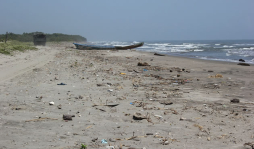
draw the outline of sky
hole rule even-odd
[[[46,33],[60,33],[76,35],[80,35],[87,38],[88,41],[143,41],[166,40],[223,40],[254,39],[254,0],[77,0],[73,1],[67,0],[0,0],[0,34],[11,32],[21,34],[25,32],[31,32],[40,31]]]

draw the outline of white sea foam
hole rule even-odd
[[[195,49],[194,52],[198,52],[205,51],[200,49]]]
[[[234,44],[232,45],[241,46],[250,46],[254,45],[254,44],[249,44],[245,43],[247,44]]]
[[[155,46],[167,46],[171,44],[165,43],[155,43],[153,44],[148,44],[146,45]]]
[[[232,46],[224,45],[223,47],[226,48],[231,48],[235,46]]]

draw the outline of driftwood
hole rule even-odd
[[[250,64],[244,63],[239,63],[236,65],[246,66],[250,66]]]
[[[41,118],[37,119],[27,120],[24,122],[32,122],[33,121],[34,122],[46,120],[57,120],[59,119],[49,118],[45,117],[47,118]]]
[[[161,56],[165,56],[165,55],[157,53],[154,53],[154,55]]]

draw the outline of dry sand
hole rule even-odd
[[[253,116],[254,108],[254,66],[240,66],[235,63],[217,62],[167,56],[156,56],[151,53],[140,52],[128,50],[124,51],[82,51],[71,48],[71,44],[66,43],[58,45],[54,44],[43,47],[38,47],[39,51],[29,51],[11,56],[0,55],[0,130],[0,148],[17,148],[22,149],[49,148],[80,148],[82,143],[87,145],[88,149],[105,149],[112,145],[116,149],[166,149],[170,148],[189,149],[203,149],[234,148],[239,149],[252,148],[244,143],[254,142],[254,121]],[[76,115],[70,120],[63,120],[63,114]],[[138,62],[150,64],[150,66],[137,66]],[[231,99],[239,99],[241,103],[232,103]],[[108,143],[101,143],[104,138]],[[49,102],[54,102],[54,105],[49,105]],[[63,83],[67,85],[56,85]]]

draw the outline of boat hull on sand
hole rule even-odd
[[[95,45],[83,44],[73,43],[77,49],[84,50],[126,50],[135,48],[143,46],[144,42],[140,42],[142,43],[133,44],[135,45],[123,46],[105,46]]]

